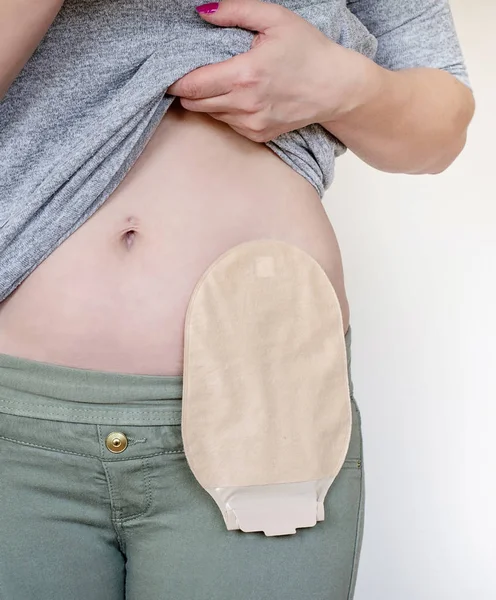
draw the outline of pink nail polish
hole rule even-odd
[[[220,3],[216,2],[212,2],[214,3],[209,3],[197,6],[196,8],[197,12],[206,14],[210,14],[215,12],[218,8]]]

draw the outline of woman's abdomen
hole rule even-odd
[[[345,330],[349,321],[340,254],[336,239],[316,190],[263,144],[252,142],[207,115],[185,111],[176,100],[165,116],[146,147],[123,181],[99,210],[49,256],[0,306],[0,352],[40,361],[87,369],[161,375],[176,375],[182,372],[184,318],[191,293],[202,273],[222,253],[238,243],[261,238],[279,239],[297,245],[315,258],[328,274],[340,301]]]

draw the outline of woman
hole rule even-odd
[[[227,531],[217,508],[192,475],[183,452],[180,426],[185,312],[193,290],[203,273],[221,254],[247,240],[272,239],[290,243],[311,255],[327,274],[339,301],[350,372],[349,312],[338,244],[320,200],[332,181],[334,157],[348,147],[374,167],[391,172],[436,173],[445,169],[461,151],[473,110],[473,98],[446,0],[416,0],[399,4],[394,0],[329,0],[325,3],[291,0],[275,3],[229,0],[197,10],[191,1],[9,0],[0,7],[0,165],[0,301],[0,587],[2,596],[11,600],[86,598],[260,599],[265,598],[347,600],[353,598],[363,531],[364,491],[360,416],[349,379],[352,409],[352,436],[343,466],[325,498],[326,520],[289,536],[266,537],[261,533]]]

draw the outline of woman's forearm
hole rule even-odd
[[[413,174],[438,173],[447,168],[459,154],[465,145],[467,128],[473,116],[475,105],[471,90],[446,71],[429,68],[414,68],[396,71],[384,69],[365,57],[357,55],[356,93],[340,114],[334,114],[330,120],[321,121],[322,125],[340,140],[354,153],[368,164],[382,171]]]
[[[34,52],[55,18],[63,4],[65,0],[1,0],[0,5],[0,102],[6,93],[10,86]]]

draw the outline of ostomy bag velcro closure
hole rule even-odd
[[[228,530],[238,529],[244,532],[262,531],[268,536],[294,534],[297,528],[311,527],[324,519],[324,498],[343,464],[350,441],[352,418],[342,317],[337,297],[329,278],[315,259],[294,245],[275,240],[256,240],[235,246],[223,254],[206,270],[193,291],[186,315],[183,381],[182,434],[186,459],[197,481],[211,495],[221,512]]]

